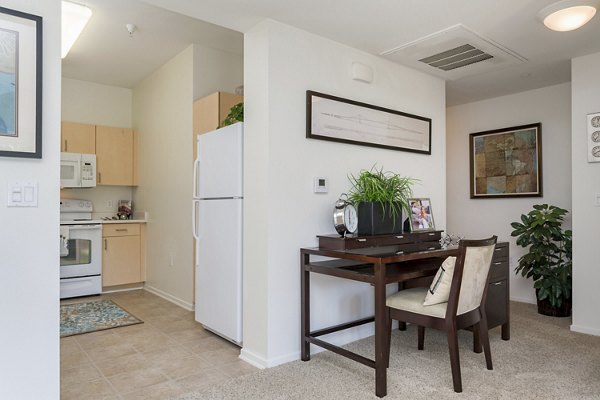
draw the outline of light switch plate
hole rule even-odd
[[[28,181],[25,182],[9,182],[7,186],[7,207],[38,207],[38,182]]]

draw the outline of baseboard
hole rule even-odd
[[[263,369],[267,368],[268,363],[267,362],[264,358],[259,356],[245,348],[242,348],[239,358],[244,361],[258,368]]]
[[[145,284],[143,289],[177,305],[189,311],[194,311],[194,306],[193,304],[180,299],[170,294],[159,289],[153,287],[147,284]]]
[[[571,331],[581,333],[587,334],[589,335],[600,336],[600,329],[587,327],[575,325],[571,325],[570,328]]]
[[[128,286],[121,286],[103,287],[102,292],[102,294],[106,294],[113,293],[130,291],[137,290],[142,290],[144,286],[141,286],[138,284],[134,285]]]
[[[530,304],[537,304],[536,299],[532,299],[527,297],[511,296],[510,299],[510,301],[512,301]]]

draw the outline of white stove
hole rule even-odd
[[[92,202],[85,200],[63,199],[60,204],[61,225],[60,230],[60,299],[67,298],[100,294],[102,290],[101,274],[102,266],[102,225],[93,223],[85,224],[80,221],[91,221]]]
[[[92,215],[93,207],[92,202],[88,200],[70,199],[61,199],[60,204],[60,221],[84,221],[92,219]]]

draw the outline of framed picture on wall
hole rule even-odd
[[[541,123],[532,124],[475,133],[470,134],[470,198],[525,197],[542,197],[542,162]]]
[[[42,17],[0,7],[0,156],[11,157],[42,158]]]
[[[431,154],[431,119],[381,107],[307,90],[306,95],[306,118],[306,138],[325,140],[426,154]]]
[[[410,208],[410,217],[409,219],[411,232],[422,231],[428,231],[435,230],[435,226],[431,206],[431,202],[429,198],[410,198],[408,201]]]

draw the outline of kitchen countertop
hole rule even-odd
[[[67,221],[60,221],[60,225],[79,225],[88,224],[86,225],[93,224],[117,224],[140,223],[146,223],[147,221],[143,219],[118,220],[111,220],[93,219],[91,220]]]

